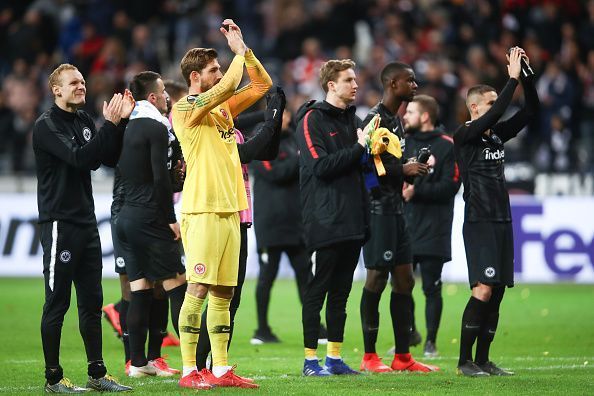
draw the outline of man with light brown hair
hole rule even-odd
[[[272,85],[270,77],[244,41],[239,27],[231,19],[225,19],[220,30],[227,39],[229,47],[235,54],[227,72],[223,77],[215,49],[196,48],[189,50],[180,63],[182,74],[189,88],[189,95],[179,100],[172,108],[173,127],[180,141],[187,167],[182,200],[181,234],[185,250],[188,286],[179,319],[180,339],[183,367],[183,375],[179,384],[183,388],[205,389],[215,386],[254,388],[259,387],[248,379],[236,375],[233,368],[228,364],[227,351],[230,329],[230,304],[237,281],[240,246],[240,223],[238,211],[248,208],[246,193],[235,136],[233,118],[260,99]],[[207,314],[207,329],[211,343],[213,370],[196,370],[196,347],[200,330],[200,314],[207,294],[209,298]],[[246,87],[236,90],[242,78],[244,63],[251,81]]]
[[[55,104],[38,118],[33,129],[33,147],[36,161],[38,185],[37,189],[41,245],[43,249],[43,270],[45,282],[45,300],[41,323],[41,333],[45,361],[46,393],[82,393],[90,390],[76,386],[63,376],[63,370],[59,363],[60,338],[64,317],[69,307],[72,282],[76,288],[80,331],[86,350],[89,376],[87,388],[100,391],[117,392],[132,389],[120,384],[108,374],[102,356],[101,310],[103,299],[101,282],[102,272],[102,255],[93,202],[90,171],[98,169],[101,164],[114,168],[119,157],[124,129],[134,106],[134,101],[130,92],[126,90],[125,94],[115,94],[109,103],[104,102],[103,111],[105,122],[97,132],[93,119],[80,108],[86,103],[86,87],[84,78],[75,66],[63,63],[50,74],[48,85],[54,97]]]
[[[360,127],[362,122],[355,114],[354,102],[358,86],[354,69],[355,64],[349,59],[327,61],[320,69],[320,81],[326,96],[325,101],[310,101],[301,107],[296,116],[298,123],[296,135],[300,152],[300,185],[305,242],[308,250],[313,253],[312,277],[307,285],[303,298],[302,318],[304,334],[305,360],[302,373],[306,376],[321,376],[349,374],[359,374],[342,361],[341,353],[346,317],[346,305],[362,245],[367,237],[368,211],[365,188],[361,168],[361,159],[365,152],[366,138]],[[317,356],[318,336],[320,325],[320,312],[326,299],[326,317],[328,333],[327,355],[324,369],[319,365]]]

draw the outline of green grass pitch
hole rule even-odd
[[[442,371],[429,374],[397,374],[363,375],[354,377],[302,378],[301,373],[303,358],[300,308],[294,283],[287,280],[277,281],[273,291],[270,316],[273,329],[283,343],[275,345],[253,346],[248,343],[255,328],[254,281],[247,281],[243,294],[229,361],[238,365],[238,374],[254,377],[261,386],[260,390],[215,389],[210,394],[238,393],[335,395],[374,394],[490,394],[552,394],[579,395],[594,394],[594,287],[590,285],[559,284],[555,285],[520,285],[508,290],[502,305],[500,324],[491,352],[491,358],[502,366],[515,370],[515,377],[471,379],[455,376],[461,315],[469,294],[466,285],[444,284],[444,310],[437,344],[442,357],[426,361],[440,366]],[[0,394],[40,394],[43,390],[43,359],[40,341],[39,325],[43,298],[43,279],[6,279],[0,279]],[[177,380],[164,378],[128,379],[123,376],[123,348],[107,323],[103,321],[104,358],[110,372],[135,388],[135,393],[167,395],[195,393],[177,388]],[[74,300],[66,317],[62,335],[61,362],[66,374],[74,383],[82,385],[86,382],[86,365],[83,345],[78,331],[76,305]],[[355,282],[349,301],[343,357],[353,367],[358,367],[363,353],[359,314],[359,305],[362,283]],[[389,295],[386,290],[381,303],[381,327],[377,346],[379,352],[387,351],[393,344],[389,313]],[[119,287],[117,279],[104,280],[105,302],[115,302],[119,297]],[[419,284],[415,290],[416,313],[419,329],[424,330],[423,301]],[[173,367],[181,367],[179,348],[164,348]],[[423,361],[421,347],[414,347],[411,353]],[[320,345],[319,357],[325,356],[325,347]]]

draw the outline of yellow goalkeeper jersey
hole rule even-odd
[[[225,76],[212,89],[197,95],[189,95],[180,99],[174,106],[172,113],[173,127],[179,139],[186,164],[186,176],[184,184],[181,213],[203,213],[210,212],[221,213],[236,212],[246,209],[248,205],[239,156],[235,139],[233,118],[250,106],[263,96],[271,86],[272,82],[268,74],[252,52],[248,50],[244,57],[236,54]],[[244,62],[251,81],[248,85],[236,91],[242,78]]]

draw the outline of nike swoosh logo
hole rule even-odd
[[[331,132],[328,134],[332,137],[337,135],[339,133],[337,132]]]
[[[481,327],[479,326],[475,326],[465,325],[465,328],[468,329],[478,329]]]
[[[275,118],[277,111],[277,109],[273,109],[273,120]]]

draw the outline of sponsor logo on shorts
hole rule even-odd
[[[494,277],[496,272],[494,268],[492,267],[487,267],[484,272],[486,277],[491,278],[493,278]]]
[[[68,263],[71,259],[71,255],[70,251],[66,250],[63,250],[60,254],[59,256],[61,261],[64,263]]]
[[[390,250],[388,250],[383,253],[383,258],[385,261],[389,261],[392,260],[393,256],[393,252]]]
[[[125,262],[124,258],[120,256],[121,257],[117,257],[115,262],[117,267],[120,268],[124,268],[125,266]]]
[[[84,139],[88,142],[91,138],[91,132],[90,128],[86,127],[82,131]]]
[[[196,274],[201,275],[205,273],[206,271],[206,267],[204,264],[200,263],[194,266],[194,270]]]

